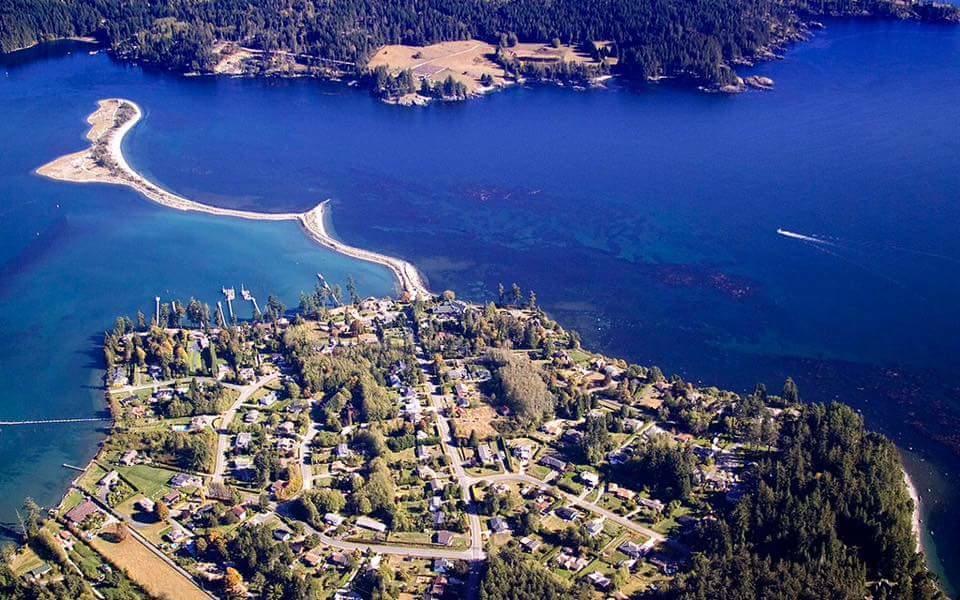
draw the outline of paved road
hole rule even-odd
[[[451,560],[474,560],[472,549],[458,550],[437,546],[417,546],[383,543],[356,542],[337,539],[329,536],[313,527],[308,523],[300,521],[304,527],[305,536],[317,535],[323,543],[334,548],[351,552],[355,551],[404,556],[410,556],[427,559],[444,558]],[[289,512],[289,505],[277,506],[277,513],[292,519],[298,518]]]
[[[305,492],[313,488],[313,477],[311,465],[306,463],[305,458],[305,452],[309,449],[313,439],[319,432],[316,422],[311,418],[308,431],[302,438],[299,445],[299,459],[301,467],[302,483],[302,488]]]
[[[554,486],[526,474],[506,473],[481,477],[470,477],[472,482],[486,481],[484,482],[508,481],[524,483],[535,486],[560,496],[571,504],[582,508],[607,519],[625,528],[648,537],[659,543],[666,540],[665,536],[620,515],[606,509],[594,503],[563,491]]]
[[[471,541],[470,550],[472,560],[484,559],[485,554],[483,549],[482,528],[478,514],[476,504],[470,501],[470,487],[472,483],[471,479],[465,471],[463,467],[459,451],[453,444],[452,435],[448,420],[442,413],[440,402],[441,397],[433,393],[436,389],[432,376],[428,371],[426,365],[430,362],[421,357],[418,361],[430,388],[430,399],[435,411],[435,417],[442,448],[450,461],[454,476],[461,488],[462,497],[469,503],[466,511]]]
[[[279,377],[279,373],[272,373],[250,384],[240,388],[240,393],[234,403],[219,417],[220,421],[218,432],[217,448],[215,456],[216,460],[212,481],[223,483],[226,461],[225,455],[229,447],[230,435],[228,431],[229,425],[233,420],[239,407],[251,397],[253,393]]]

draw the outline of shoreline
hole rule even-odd
[[[76,183],[105,183],[128,186],[152,202],[181,211],[193,211],[217,216],[266,221],[297,221],[310,239],[322,246],[340,254],[386,267],[391,271],[398,282],[401,294],[408,294],[411,299],[432,295],[423,277],[413,264],[403,259],[351,246],[337,240],[326,230],[325,221],[327,199],[304,213],[265,213],[216,207],[191,200],[164,189],[148,180],[129,165],[122,151],[122,142],[127,133],[142,119],[143,111],[135,102],[121,98],[99,100],[97,109],[86,118],[90,128],[86,137],[91,143],[90,148],[60,157],[38,168],[36,174],[53,179]],[[116,122],[124,116],[118,114],[122,107],[131,108],[132,114],[120,123]]]
[[[920,498],[916,487],[905,466],[901,467],[908,494],[913,502],[913,506],[911,524],[912,531],[916,541],[916,551],[925,554],[925,550],[922,539]]]
[[[66,36],[64,37],[55,37],[48,39],[43,39],[37,40],[27,45],[18,47],[8,51],[6,54],[12,54],[33,48],[46,43],[61,41],[71,41],[94,45],[99,45],[100,42],[94,37],[90,36]]]

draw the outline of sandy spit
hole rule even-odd
[[[350,246],[337,240],[330,235],[325,226],[325,212],[329,210],[326,200],[305,213],[264,213],[215,207],[191,200],[164,189],[153,183],[132,168],[123,155],[122,144],[125,135],[141,120],[143,113],[140,107],[130,100],[115,98],[98,101],[98,109],[86,119],[91,127],[87,134],[91,148],[58,158],[36,170],[39,175],[58,180],[79,183],[106,183],[129,186],[155,203],[178,210],[202,212],[213,215],[253,220],[280,221],[294,220],[299,222],[309,237],[324,247],[347,256],[382,265],[390,269],[398,281],[401,291],[412,298],[431,296],[424,279],[414,265],[402,259]],[[125,107],[124,115],[119,111]]]

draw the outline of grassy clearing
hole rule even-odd
[[[152,500],[156,500],[162,497],[169,489],[167,484],[174,473],[171,471],[146,465],[135,465],[128,467],[118,467],[119,473],[135,487],[138,491]]]
[[[134,537],[130,535],[122,542],[107,541],[97,535],[92,542],[93,547],[112,563],[127,572],[131,579],[139,584],[151,594],[160,597],[168,597],[186,600],[207,600],[207,597],[196,584],[160,558]]]

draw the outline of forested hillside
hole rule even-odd
[[[856,2],[845,0],[593,0],[271,0],[252,2],[244,0],[0,0],[0,49],[6,52],[49,38],[77,35],[94,35],[125,56],[182,71],[205,71],[212,68],[211,47],[216,40],[236,41],[262,50],[284,50],[324,58],[355,62],[361,70],[374,51],[383,44],[424,44],[475,37],[495,42],[509,32],[521,41],[544,42],[555,39],[592,48],[593,41],[614,42],[603,47],[619,60],[619,71],[633,77],[676,76],[704,84],[727,84],[735,78],[731,64],[764,56],[770,47],[797,37],[801,18],[819,15],[874,15],[937,20],[957,20],[957,9],[879,0]]]
[[[865,430],[862,418],[846,405],[801,405],[799,417],[788,421],[780,434],[777,453],[757,466],[749,492],[721,520],[701,522],[692,570],[679,578],[669,596],[684,599],[837,598],[860,599],[867,597],[882,598],[923,599],[943,597],[915,549],[916,541],[911,532],[911,501],[903,484],[900,462],[894,444],[882,436]]]

